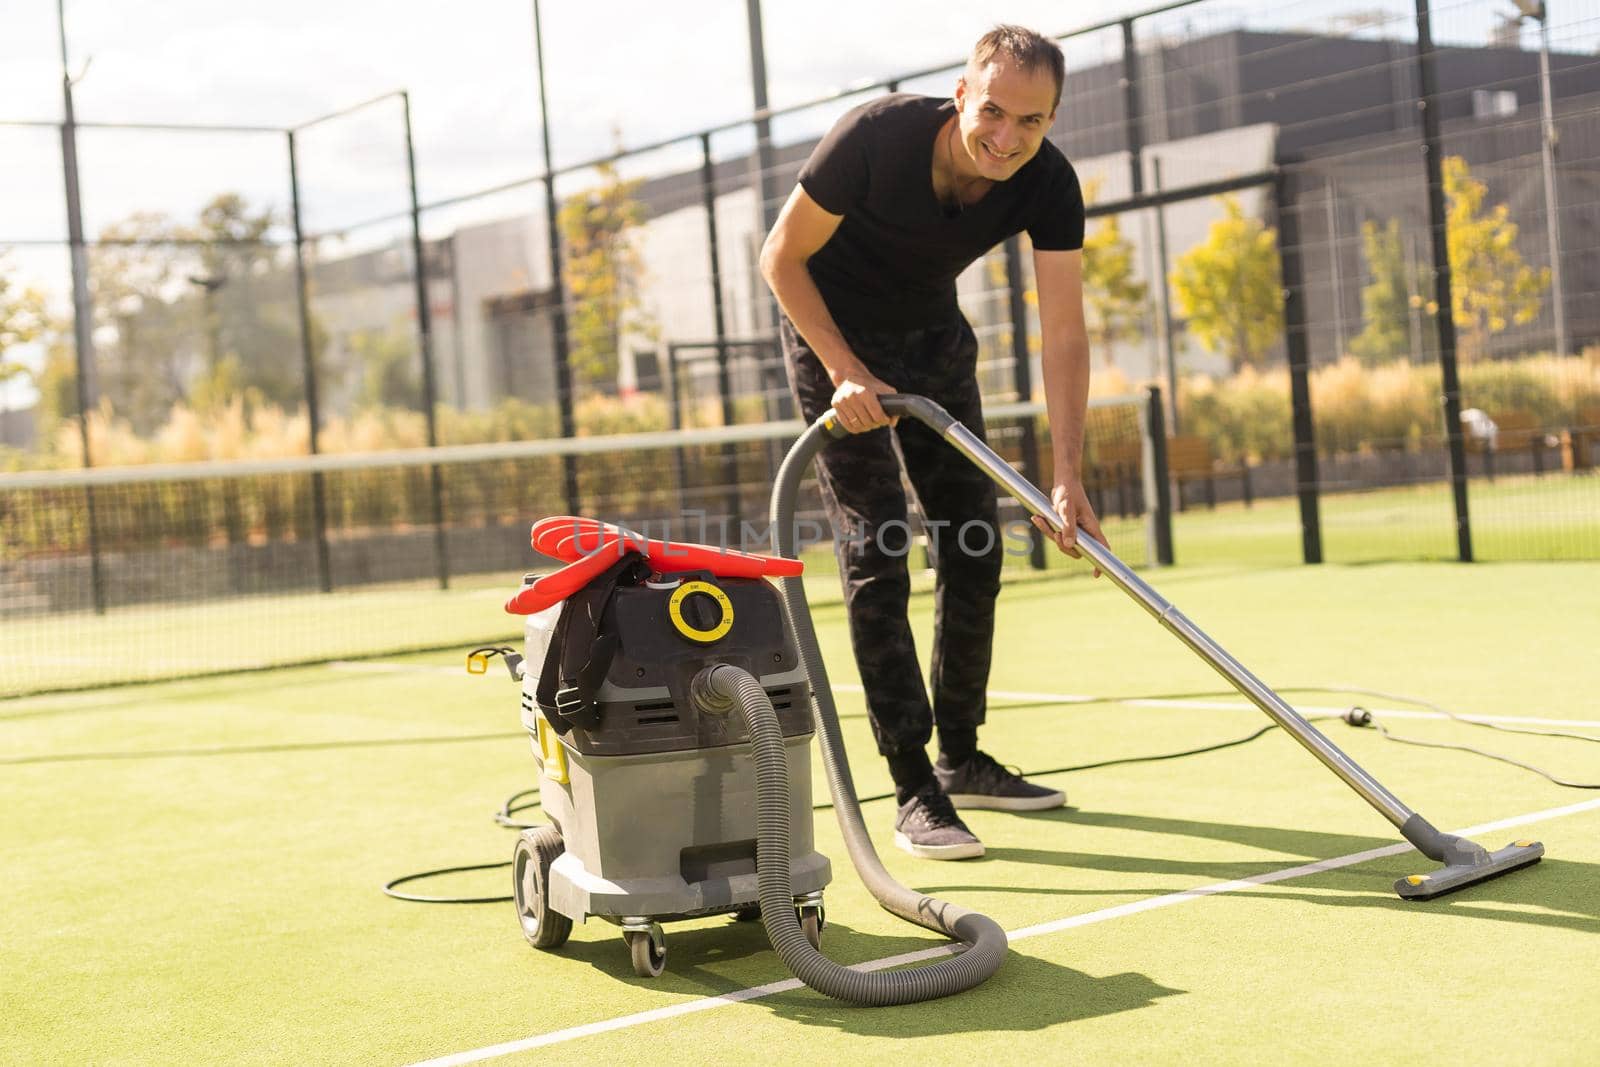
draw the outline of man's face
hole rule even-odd
[[[1024,71],[1011,64],[992,61],[975,71],[969,70],[958,81],[954,98],[958,110],[961,144],[981,176],[993,181],[1006,181],[1037,153],[1054,119],[1057,90],[1049,70]]]

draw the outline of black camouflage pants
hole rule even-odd
[[[1003,547],[994,484],[922,423],[904,418],[896,426],[845,437],[828,445],[816,460],[822,499],[832,523],[853,648],[879,750],[886,757],[926,746],[935,721],[942,732],[971,731],[984,720]],[[843,331],[854,352],[873,374],[900,391],[933,398],[981,438],[984,428],[975,368],[978,344],[969,324],[957,311],[947,324],[911,332]],[[927,528],[936,570],[935,623],[931,665],[932,702],[924,685],[908,618],[910,531],[896,443]],[[785,316],[779,328],[791,385],[806,420],[812,421],[830,406],[834,387],[818,359]]]

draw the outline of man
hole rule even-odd
[[[928,395],[979,436],[984,428],[975,371],[977,341],[956,303],[955,278],[1001,240],[1025,230],[1032,240],[1043,346],[1042,367],[1054,457],[1053,505],[1065,525],[1057,546],[1074,557],[1077,526],[1102,538],[1079,476],[1090,366],[1080,290],[1084,208],[1076,174],[1058,149],[1046,141],[1064,81],[1064,58],[1053,42],[1019,26],[1000,26],[979,39],[950,101],[899,93],[873,100],[844,116],[814,150],[764,246],[761,268],[783,311],[781,337],[793,390],[808,421],[832,405],[849,436],[829,446],[819,458],[818,481],[833,525],[854,650],[879,751],[888,759],[897,794],[896,845],[915,855],[946,860],[982,856],[983,848],[954,808],[1041,809],[1062,806],[1065,794],[1027,782],[977,749],[976,729],[984,720],[1002,550],[994,485],[920,423],[887,419],[876,397],[892,391]],[[907,618],[906,503],[900,480],[901,457],[933,542],[936,579],[931,708]],[[931,764],[925,747],[937,722],[940,758]]]

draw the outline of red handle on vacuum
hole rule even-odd
[[[803,566],[799,560],[743,552],[736,549],[643,537],[619,526],[577,516],[552,516],[535,523],[531,532],[531,545],[542,554],[571,561],[599,552],[614,560],[620,556],[610,551],[619,542],[645,555],[653,568],[662,574],[704,569],[722,577],[791,577],[803,573]]]

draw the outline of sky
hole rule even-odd
[[[432,0],[278,0],[270,5],[188,0],[132,5],[123,0],[65,0],[67,41],[79,121],[291,126],[395,89],[411,92],[420,194],[425,204],[542,172],[532,0],[456,0],[447,7]],[[738,119],[753,110],[745,0],[545,0],[542,7],[551,132],[557,167]],[[763,15],[770,102],[777,108],[804,102],[846,86],[956,60],[989,25],[1011,20],[1053,35],[1152,6],[1149,0],[1113,0],[1093,5],[1031,0],[764,0]],[[86,228],[90,233],[139,209],[187,216],[218,190],[227,187],[287,207],[287,160],[282,134],[158,133],[83,129],[79,138]],[[399,104],[394,100],[304,132],[299,149],[308,230],[335,230],[406,205],[406,176]],[[0,0],[0,120],[59,121],[62,110],[56,0]],[[66,228],[57,131],[0,127],[0,242],[63,240]],[[1275,24],[1331,29],[1350,13],[1382,6],[1405,15],[1411,0],[1215,0],[1140,23],[1141,34],[1227,27],[1267,10]],[[1118,54],[1115,30],[1068,42],[1068,64],[1100,63]],[[1440,35],[1495,9],[1485,2],[1437,4]],[[688,142],[640,164],[659,173],[667,155],[694,160],[695,144]],[[748,142],[742,132],[717,139],[718,154],[740,154]],[[948,92],[953,74],[916,84],[923,91]],[[825,126],[833,111],[823,109],[790,122]]]
[[[283,0],[267,6],[167,0],[157,6],[95,0],[67,0],[66,23],[73,73],[88,68],[74,90],[77,115],[82,122],[158,122],[288,126],[395,89],[410,90],[421,196],[425,202],[466,193],[542,171],[531,0],[457,0],[449,6],[415,0]],[[546,0],[542,8],[552,139],[557,166],[738,119],[753,110],[745,0],[590,0]],[[1012,19],[1053,34],[1072,28],[1071,6],[1045,0],[1011,0],[983,5],[940,0],[853,3],[842,0],[768,0],[763,9],[770,99],[777,106],[805,101],[850,83],[953,60],[992,22]],[[88,230],[139,209],[180,210],[222,181],[273,192],[286,185],[283,139],[278,135],[160,134],[84,130],[80,138]],[[53,0],[0,0],[0,119],[60,120],[60,66]],[[398,105],[306,132],[308,216],[318,215],[317,182],[339,183],[336,166],[317,171],[319,158],[367,140],[365,207],[404,203],[405,177]],[[0,154],[36,161],[31,177],[0,178],[0,239],[60,237],[66,231],[54,130],[0,130]],[[332,228],[353,220],[325,214],[319,221]],[[1092,10],[1100,19],[1118,10],[1114,4]]]

